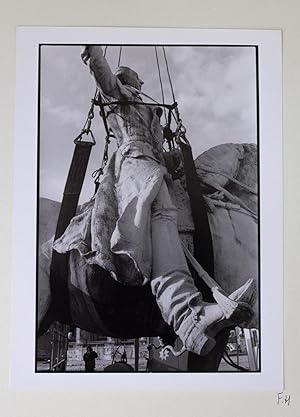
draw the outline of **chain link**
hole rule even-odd
[[[92,177],[94,178],[94,182],[96,185],[100,182],[100,178],[103,174],[108,161],[108,150],[110,142],[110,137],[111,139],[112,135],[107,135],[105,139],[105,143],[103,156],[100,168],[99,168],[92,173]]]
[[[86,135],[90,135],[92,139],[92,144],[95,145],[96,143],[93,133],[91,129],[92,120],[94,119],[94,109],[95,103],[97,99],[98,93],[98,89],[97,87],[94,98],[91,101],[91,106],[89,110],[87,118],[84,124],[80,134],[75,138],[74,143],[76,144],[82,141],[83,136]]]

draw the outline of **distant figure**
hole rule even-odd
[[[91,346],[87,346],[87,352],[83,355],[83,359],[85,363],[85,371],[88,372],[94,372],[95,368],[95,360],[98,356],[98,354],[94,351],[93,350]]]
[[[126,363],[127,363],[127,356],[125,348],[121,356],[121,362]]]

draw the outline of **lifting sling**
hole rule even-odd
[[[214,275],[214,264],[212,238],[209,225],[205,204],[195,166],[191,146],[180,140],[179,144],[183,159],[185,177],[187,188],[187,192],[189,196],[194,224],[195,229],[194,234],[194,256],[212,278]],[[203,296],[206,301],[214,301],[209,287],[201,280],[194,278],[196,284],[202,292]]]
[[[91,105],[86,122],[81,132],[74,141],[75,147],[67,179],[64,190],[63,197],[58,218],[54,240],[58,239],[65,231],[71,220],[75,216],[78,204],[80,194],[85,176],[90,155],[91,149],[96,144],[91,128],[91,121],[94,116],[93,107],[94,109],[94,100]],[[71,324],[69,308],[68,286],[69,258],[69,254],[61,254],[53,250],[50,271],[50,284],[52,297],[51,301],[50,312],[51,319],[57,320],[66,324]],[[91,136],[92,141],[86,141],[82,140],[84,135]]]
[[[94,143],[90,142],[81,141],[76,144],[69,172],[64,191],[63,198],[59,214],[55,236],[55,240],[59,238],[64,232],[73,217],[75,216],[79,198],[84,179],[91,150]],[[52,296],[52,303],[55,307],[53,311],[55,318],[64,323],[69,324],[70,320],[69,314],[68,291],[67,282],[69,267],[68,269],[69,254],[61,254],[53,250],[50,271],[50,281]]]

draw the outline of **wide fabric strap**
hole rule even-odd
[[[195,230],[194,233],[194,256],[196,259],[211,277],[214,277],[214,259],[212,239],[205,205],[205,201],[201,191],[200,182],[197,174],[192,152],[191,147],[181,141],[180,148],[182,153],[188,194],[190,199],[191,207]],[[197,277],[197,274],[193,274],[195,283],[206,301],[213,301],[211,291],[205,283]]]
[[[63,197],[55,233],[55,240],[59,238],[63,233],[76,213],[76,211],[90,155],[93,144],[90,142],[81,141],[76,144],[64,191]],[[55,320],[68,324],[72,321],[70,320],[69,303],[68,281],[69,265],[69,253],[61,254],[53,250],[50,271],[50,281],[52,300],[52,304],[51,313]]]

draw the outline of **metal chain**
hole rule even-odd
[[[94,109],[95,103],[97,99],[99,91],[97,87],[96,90],[94,97],[91,101],[92,103],[90,108],[88,114],[87,118],[84,124],[80,134],[74,139],[74,143],[77,144],[82,141],[83,134],[84,135],[90,135],[92,139],[92,144],[95,145],[96,143],[91,127],[92,121],[94,117]]]
[[[92,173],[92,177],[94,178],[94,183],[97,185],[100,181],[100,177],[104,174],[104,170],[107,164],[108,160],[108,151],[110,142],[110,138],[114,135],[112,133],[110,134],[108,134],[105,139],[105,143],[103,156],[100,168],[99,168]]]

